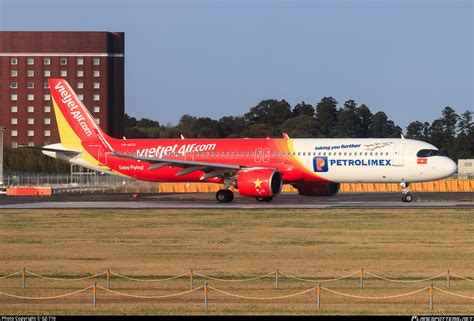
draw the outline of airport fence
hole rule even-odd
[[[94,172],[67,174],[10,174],[4,176],[4,185],[10,187],[52,187],[55,194],[66,193],[108,193],[112,194],[117,193],[214,193],[223,188],[222,184],[208,183],[166,183],[148,182],[120,176],[107,174],[98,174]],[[410,192],[474,192],[474,177],[468,178],[452,178],[431,182],[412,183],[410,186]],[[385,192],[401,192],[400,184],[384,183],[375,184],[373,183],[342,183],[340,187],[340,192],[344,193]],[[282,189],[282,193],[297,193],[297,189],[287,183]]]
[[[28,296],[0,291],[0,296],[21,300],[39,300],[52,301],[80,294],[89,291],[92,297],[92,307],[97,308],[98,290],[111,295],[129,298],[149,300],[172,299],[201,291],[205,310],[207,311],[209,306],[209,297],[212,292],[234,299],[257,301],[274,301],[283,300],[309,294],[317,309],[321,309],[321,298],[325,292],[338,297],[374,302],[412,296],[424,292],[428,295],[428,308],[431,312],[434,308],[433,300],[435,291],[457,299],[462,299],[470,305],[474,297],[466,294],[452,291],[451,280],[458,279],[464,282],[474,282],[473,278],[463,276],[447,271],[432,276],[419,279],[407,278],[393,278],[385,277],[363,269],[338,277],[324,279],[312,277],[297,277],[278,270],[259,276],[235,279],[209,276],[192,270],[175,276],[158,277],[150,278],[134,276],[128,276],[113,272],[109,270],[94,274],[81,277],[55,276],[42,275],[25,269],[1,276],[0,281],[11,278],[17,277],[21,278],[21,286],[24,290],[27,286],[26,279],[37,278],[49,281],[62,281],[66,282],[93,281],[92,285],[85,286],[68,292],[55,295],[41,296]],[[272,289],[282,289],[281,280],[290,280],[311,283],[310,287],[283,295],[259,296],[238,293],[223,289],[222,285],[218,286],[210,285],[209,282],[220,284],[257,282],[265,279],[275,283]],[[118,290],[112,289],[112,278],[124,280],[131,282],[152,283],[178,280],[187,278],[189,282],[189,289],[161,295],[145,295],[130,293]],[[367,284],[363,281],[378,280],[383,282],[421,284],[417,289],[395,294],[374,296],[375,295],[361,295],[361,290],[367,289]],[[352,280],[358,282],[358,293],[350,293],[321,285],[342,280]],[[445,287],[436,286],[433,281],[446,280]],[[204,285],[196,287],[194,284],[199,281],[205,281]],[[98,284],[103,279],[107,280],[105,286]],[[32,287],[30,282],[27,287]],[[104,305],[107,301],[102,300]]]

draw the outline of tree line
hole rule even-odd
[[[394,123],[383,111],[373,113],[366,104],[358,104],[353,100],[348,100],[340,106],[334,97],[324,97],[315,106],[301,101],[293,107],[284,100],[267,99],[260,102],[242,116],[225,116],[217,120],[207,117],[197,117],[185,114],[181,117],[177,125],[162,125],[157,121],[145,118],[138,119],[125,114],[124,130],[126,138],[179,138],[181,134],[186,138],[195,138],[282,137],[282,133],[286,133],[292,138],[336,138],[341,137],[358,138],[399,138],[403,132],[402,128]],[[426,121],[413,121],[406,128],[405,137],[429,142],[453,159],[474,158],[474,127],[472,119],[472,111],[468,110],[459,115],[453,108],[447,106],[441,112],[441,116],[430,123]],[[4,167],[8,172],[69,172],[69,165],[31,150],[12,150],[6,149]]]
[[[217,120],[207,117],[197,117],[189,115],[183,115],[177,125],[163,125],[156,121],[145,118],[138,119],[125,114],[125,137],[130,138],[179,138],[181,134],[186,138],[193,138],[282,137],[282,133],[286,133],[292,138],[340,138],[344,137],[353,138],[400,138],[403,133],[402,128],[394,123],[384,112],[380,111],[373,113],[367,105],[363,104],[358,105],[354,100],[347,100],[343,105],[338,107],[338,102],[332,97],[324,97],[314,106],[305,102],[301,102],[292,107],[286,100],[264,99],[242,116],[225,116]],[[441,112],[441,116],[430,123],[426,121],[413,121],[408,125],[404,134],[406,138],[425,141],[434,145],[447,155],[455,160],[474,157],[474,127],[472,119],[472,111],[468,110],[458,115],[453,108],[447,106]]]

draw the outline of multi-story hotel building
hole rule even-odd
[[[80,97],[99,125],[112,137],[123,137],[124,101],[124,34],[112,32],[0,32],[0,127],[4,126],[4,145],[14,147],[25,144],[39,146],[59,142],[59,137],[47,78],[65,78]]]

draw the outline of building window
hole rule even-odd
[[[50,125],[51,123],[51,119],[49,118],[44,118],[44,124],[46,125]]]
[[[16,94],[11,94],[11,100],[13,101],[17,101],[18,99],[18,95]]]
[[[100,101],[100,95],[98,94],[94,94],[93,96],[93,100],[96,101]]]
[[[27,109],[28,114],[29,113],[33,113],[34,111],[34,106],[28,106]]]
[[[93,84],[93,88],[96,89],[100,89],[100,83],[98,82],[94,82]]]
[[[18,63],[18,59],[16,58],[11,58],[11,65],[17,65]]]
[[[50,65],[51,63],[51,59],[49,58],[44,58],[44,62],[43,60],[44,65]]]
[[[18,123],[18,119],[16,118],[11,118],[11,125],[17,125]]]
[[[27,58],[27,65],[34,65],[34,58]]]
[[[84,85],[84,83],[82,82],[78,82],[77,85],[77,89],[83,89]]]
[[[94,58],[93,61],[93,65],[100,65],[100,59],[98,58]]]
[[[97,125],[98,124],[99,126],[100,122],[100,119],[98,118],[94,118]]]
[[[11,82],[10,84],[10,88],[14,89],[18,88],[18,86],[17,82]]]
[[[78,94],[79,99],[82,101],[83,101],[84,97],[84,95],[82,94]]]
[[[45,101],[49,101],[51,99],[50,94],[44,94],[44,99]]]
[[[17,77],[18,75],[18,71],[16,70],[11,70],[11,77]]]
[[[93,71],[93,77],[100,77],[100,71]]]
[[[34,118],[28,118],[27,120],[27,124],[30,125],[34,125]]]
[[[60,65],[67,65],[67,58],[61,58],[60,61]]]
[[[28,82],[27,85],[28,90],[29,89],[33,89],[34,87],[34,83],[32,82]]]
[[[93,109],[94,114],[95,113],[99,113],[100,111],[100,107],[98,106],[94,106]]]
[[[51,71],[49,70],[44,70],[44,77],[50,77],[51,75]]]
[[[82,70],[78,70],[77,73],[77,77],[83,77],[84,75],[84,71]]]
[[[28,130],[27,133],[28,138],[29,137],[33,137],[34,135],[34,130]]]
[[[27,96],[27,100],[30,101],[34,101],[34,94],[28,94]]]
[[[18,111],[18,107],[16,106],[11,106],[11,112],[13,113],[17,113]]]
[[[34,147],[34,142],[29,142],[26,144],[30,147]]]
[[[50,113],[50,106],[44,106],[44,112],[46,113]]]
[[[60,73],[60,77],[67,77],[67,71],[65,70],[61,70]]]
[[[27,72],[27,76],[30,77],[34,77],[34,71],[32,70],[28,70]]]
[[[44,136],[46,137],[50,137],[51,135],[51,131],[46,129],[45,131],[44,129]]]
[[[11,130],[11,136],[13,137],[17,137],[18,135],[18,131],[16,130]]]
[[[77,58],[77,65],[83,65],[84,63],[84,62],[83,58]]]
[[[12,142],[11,144],[11,148],[16,149],[18,146],[17,142]]]
[[[49,89],[50,87],[49,82],[44,82],[44,89]]]

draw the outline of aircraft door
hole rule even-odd
[[[393,166],[404,166],[404,157],[405,143],[397,143],[395,145],[393,157]]]

